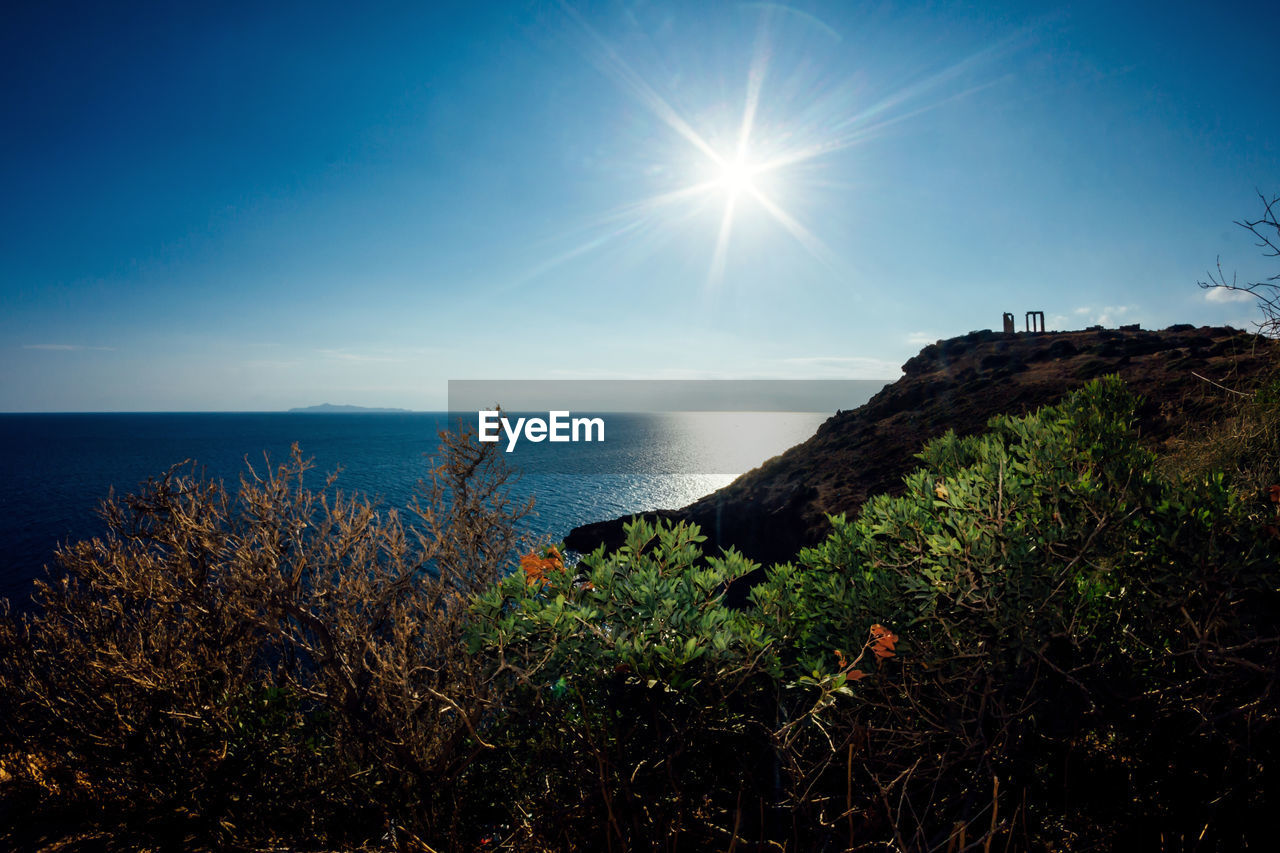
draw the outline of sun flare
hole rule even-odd
[[[829,158],[884,133],[889,127],[994,84],[990,80],[963,87],[968,72],[995,54],[987,49],[924,76],[901,89],[869,98],[853,82],[798,86],[812,60],[807,50],[798,53],[783,35],[791,8],[775,3],[749,4],[761,7],[754,46],[744,53],[748,65],[741,89],[740,112],[734,109],[734,96],[707,99],[700,114],[683,111],[662,90],[653,79],[632,65],[620,50],[567,3],[561,4],[584,38],[586,56],[666,130],[675,146],[663,162],[647,165],[645,175],[658,176],[656,194],[631,202],[601,217],[600,233],[542,266],[536,274],[609,243],[630,239],[660,242],[657,233],[664,228],[682,229],[697,216],[714,237],[706,280],[709,289],[719,288],[726,276],[735,238],[750,217],[754,243],[770,239],[759,223],[772,222],[812,257],[832,270],[847,271],[847,262],[795,213],[797,205],[811,205],[814,193],[842,187],[839,177],[817,177]],[[841,35],[812,16],[799,14],[806,27],[815,23],[838,44]],[[671,84],[673,91],[686,88],[690,78],[674,75]]]
[[[750,48],[739,116],[734,117],[729,102],[719,102],[696,117],[679,110],[647,76],[632,66],[619,49],[568,4],[561,4],[585,38],[586,53],[597,66],[682,143],[664,164],[650,167],[650,174],[687,177],[688,183],[668,182],[654,195],[626,205],[602,218],[611,230],[549,261],[548,268],[626,236],[642,233],[664,223],[675,228],[697,214],[716,221],[706,284],[713,290],[724,281],[736,224],[745,217],[772,221],[813,256],[834,268],[839,264],[834,252],[785,207],[786,190],[798,168],[848,146],[857,140],[857,116],[833,119],[834,130],[812,131],[805,115],[788,115],[774,107],[768,122],[758,123],[764,85],[777,54],[774,42],[775,4],[769,4],[759,19],[754,47]],[[779,77],[779,104],[790,102],[788,77]]]

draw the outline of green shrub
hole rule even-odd
[[[1246,807],[1263,766],[1246,759],[1246,744],[1275,741],[1273,715],[1240,715],[1271,690],[1277,628],[1274,549],[1248,511],[1218,477],[1174,484],[1154,475],[1154,457],[1139,445],[1134,428],[1138,401],[1110,377],[1026,418],[996,417],[983,435],[960,438],[951,433],[927,445],[902,497],[874,497],[854,521],[835,517],[829,540],[802,553],[794,566],[775,567],[752,598],[793,668],[786,677],[840,671],[838,654],[861,648],[875,622],[889,626],[902,637],[896,659],[884,658],[837,710],[845,732],[875,732],[875,757],[858,768],[875,784],[863,812],[872,815],[891,793],[913,806],[891,820],[902,840],[929,847],[965,826],[971,840],[999,808],[992,792],[997,777],[1020,803],[1023,843],[1045,842],[1068,800],[1086,813],[1090,833],[1132,833],[1146,844],[1159,834],[1198,833],[1210,824],[1228,847],[1238,839],[1237,809]],[[823,772],[843,796],[852,766],[834,766],[826,737],[812,742],[807,757],[795,762],[797,778],[810,792]],[[1072,775],[1087,764],[1096,786],[1083,793]],[[1245,654],[1230,663],[1227,648]]]
[[[761,701],[774,683],[770,640],[756,621],[721,604],[726,585],[757,568],[735,552],[704,558],[697,526],[653,526],[641,520],[627,526],[625,544],[609,555],[600,550],[567,567],[555,553],[536,559],[476,599],[477,627],[472,649],[491,655],[498,675],[519,688],[504,726],[515,767],[507,769],[520,810],[533,817],[524,827],[530,838],[566,837],[583,846],[628,849],[686,836],[703,845],[731,837],[743,797],[757,803],[768,769],[770,716],[761,712]]]

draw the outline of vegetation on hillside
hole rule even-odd
[[[770,566],[743,609],[723,605],[725,586],[759,567],[735,553],[707,554],[696,526],[632,524],[624,547],[567,562],[558,549],[520,544],[493,446],[449,438],[447,459],[410,525],[357,499],[305,488],[300,455],[267,479],[244,478],[238,495],[176,472],[105,509],[110,536],[65,548],[32,616],[0,622],[0,789],[14,844],[40,845],[42,828],[111,839],[105,846],[380,847],[410,850],[845,850],[1094,849],[1236,850],[1273,840],[1267,808],[1277,794],[1276,672],[1280,672],[1280,477],[1275,429],[1231,429],[1231,466],[1212,466],[1203,452],[1161,460],[1138,441],[1138,399],[1109,377],[1027,417],[995,417],[980,436],[945,435],[924,447],[900,497],[877,497],[790,563]],[[1238,425],[1278,422],[1280,395],[1275,388],[1242,401]]]

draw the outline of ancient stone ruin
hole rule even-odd
[[[1040,311],[1027,311],[1025,320],[1027,333],[1038,332],[1043,333],[1045,329],[1044,313]],[[1002,317],[1003,333],[1016,334],[1015,315],[1009,312],[1003,312]]]

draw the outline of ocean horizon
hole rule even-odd
[[[0,595],[21,611],[28,603],[32,579],[43,577],[59,544],[100,536],[105,530],[96,510],[113,489],[118,496],[136,492],[140,485],[177,465],[192,463],[208,478],[224,481],[232,492],[250,464],[259,474],[287,460],[294,442],[315,465],[309,485],[321,487],[328,472],[339,471],[336,488],[362,494],[384,507],[403,509],[431,470],[440,430],[452,423],[476,428],[476,413],[451,417],[447,412],[136,412],[0,414]],[[498,451],[518,475],[510,489],[514,499],[535,499],[534,513],[523,526],[535,537],[558,542],[575,526],[631,513],[686,505],[811,436],[830,413],[804,412],[608,413],[598,413],[606,424],[604,442],[562,443],[519,441],[509,454],[504,436]]]

